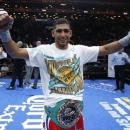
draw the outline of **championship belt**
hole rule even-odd
[[[45,106],[45,111],[48,116],[52,119],[52,121],[60,127],[66,129],[73,127],[78,121],[81,115],[81,112],[83,108],[83,102],[81,101],[75,100],[71,100],[65,99],[57,103],[55,107],[51,107]]]

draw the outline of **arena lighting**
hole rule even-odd
[[[49,21],[47,19],[35,19],[36,22],[40,22]]]
[[[46,9],[42,9],[43,12],[46,12]]]
[[[35,19],[36,22],[42,22],[51,21],[51,19],[47,18],[49,19]]]
[[[126,12],[122,13],[125,15],[128,15],[128,13]]]
[[[84,11],[84,13],[88,13],[88,11]]]
[[[62,6],[66,6],[66,4],[64,3],[59,4]]]

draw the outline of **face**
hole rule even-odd
[[[70,38],[72,35],[72,29],[71,31],[69,25],[65,24],[59,24],[55,26],[57,27],[53,30],[52,31],[52,35],[55,39],[55,43],[57,48],[62,49],[67,49],[68,48],[68,44],[70,40]]]
[[[119,52],[123,52],[124,50],[124,48],[123,48],[119,50]]]
[[[41,41],[37,41],[36,43],[36,47],[37,46],[41,45]]]
[[[17,45],[20,49],[22,47],[23,43],[20,41],[18,41]]]

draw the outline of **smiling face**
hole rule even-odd
[[[68,44],[70,40],[70,38],[72,35],[72,30],[70,29],[70,25],[66,24],[68,23],[62,23],[64,24],[59,24],[55,25],[55,26],[54,30],[52,30],[52,35],[55,39],[55,43],[57,48],[64,50],[68,48]]]
[[[36,47],[37,46],[41,45],[41,41],[37,41],[36,43]]]

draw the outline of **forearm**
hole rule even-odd
[[[129,59],[128,54],[125,59],[129,64],[130,62],[130,57]]]
[[[113,42],[99,47],[99,55],[106,55],[111,54],[118,51],[122,48],[124,47],[118,42],[120,41],[115,41]]]
[[[2,53],[3,53],[1,49],[0,50],[0,55],[2,55]]]
[[[130,31],[127,36],[124,37],[117,41],[115,41],[106,45],[102,46],[99,47],[99,55],[104,55],[105,53],[105,55],[114,53],[115,52],[128,45],[129,43],[130,45]]]
[[[12,39],[11,38],[8,42],[4,42],[3,44],[7,52],[10,56],[14,58],[18,58],[19,57],[18,54],[18,50],[20,49]]]

